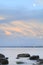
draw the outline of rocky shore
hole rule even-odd
[[[16,64],[20,65],[21,64],[26,64],[25,59],[26,57],[26,60],[30,62],[30,61],[34,61],[35,62],[31,64],[34,65],[43,65],[43,59],[41,59],[39,55],[31,55],[27,53],[21,53],[23,54],[18,54],[16,58],[17,59]],[[0,65],[4,65],[2,64],[6,65],[4,64],[9,64],[8,57],[4,57],[6,56],[2,54],[0,54]],[[23,59],[24,57],[24,61],[20,60],[22,58]]]
[[[24,58],[28,58],[28,60],[32,61],[36,61],[36,62],[32,64],[35,65],[43,65],[43,59],[40,59],[39,55],[35,55],[31,56],[32,55],[25,53],[21,53],[23,54],[18,54],[16,58],[17,59]],[[25,62],[18,60],[20,61],[16,61],[16,64],[25,64]]]

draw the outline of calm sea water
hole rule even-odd
[[[8,59],[9,61],[9,65],[17,65],[16,62],[18,61],[22,61],[26,63],[24,64],[20,64],[23,65],[33,65],[33,63],[37,62],[35,61],[31,61],[27,58],[16,59],[17,55],[21,53],[28,53],[32,56],[33,55],[39,55],[41,59],[42,57],[43,59],[43,48],[0,48],[0,53],[4,54],[4,55],[10,59]],[[19,63],[18,65],[20,65]]]

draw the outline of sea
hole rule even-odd
[[[29,58],[24,58],[16,59],[18,54],[27,53],[31,55],[31,56],[34,55],[39,55],[40,58],[43,59],[43,48],[0,48],[0,53],[5,55],[5,57],[8,57],[9,64],[7,65],[37,65],[36,61],[29,60]],[[24,62],[24,64],[18,64],[15,62]]]

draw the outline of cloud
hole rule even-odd
[[[2,16],[0,16],[0,20],[5,20],[6,18]]]
[[[43,5],[43,0],[36,0],[37,3],[41,5]]]
[[[11,32],[7,31],[5,31],[6,36],[7,35],[11,35]]]
[[[43,23],[38,23],[40,22],[33,20],[31,20],[27,22],[25,21],[13,21],[9,23],[6,23],[0,24],[0,30],[1,30],[6,34],[4,35],[10,36],[8,35],[12,36],[12,35],[16,37],[22,36],[31,37],[36,37],[43,38]]]

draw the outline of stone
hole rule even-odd
[[[43,59],[39,59],[36,61],[40,63],[38,64],[43,64]]]
[[[30,57],[30,54],[18,54],[16,59],[18,59],[22,57],[22,58],[25,57]]]
[[[6,57],[2,54],[0,54],[0,58],[4,58]]]
[[[34,55],[32,56],[28,59],[33,60],[38,60],[39,58],[38,54],[37,56]]]
[[[9,63],[7,59],[0,59],[0,63],[3,64],[8,64]]]
[[[8,64],[9,62],[8,61],[8,57],[6,57],[2,54],[0,54],[0,63],[3,64]]]
[[[20,61],[15,62],[18,64],[24,64],[24,62]]]

